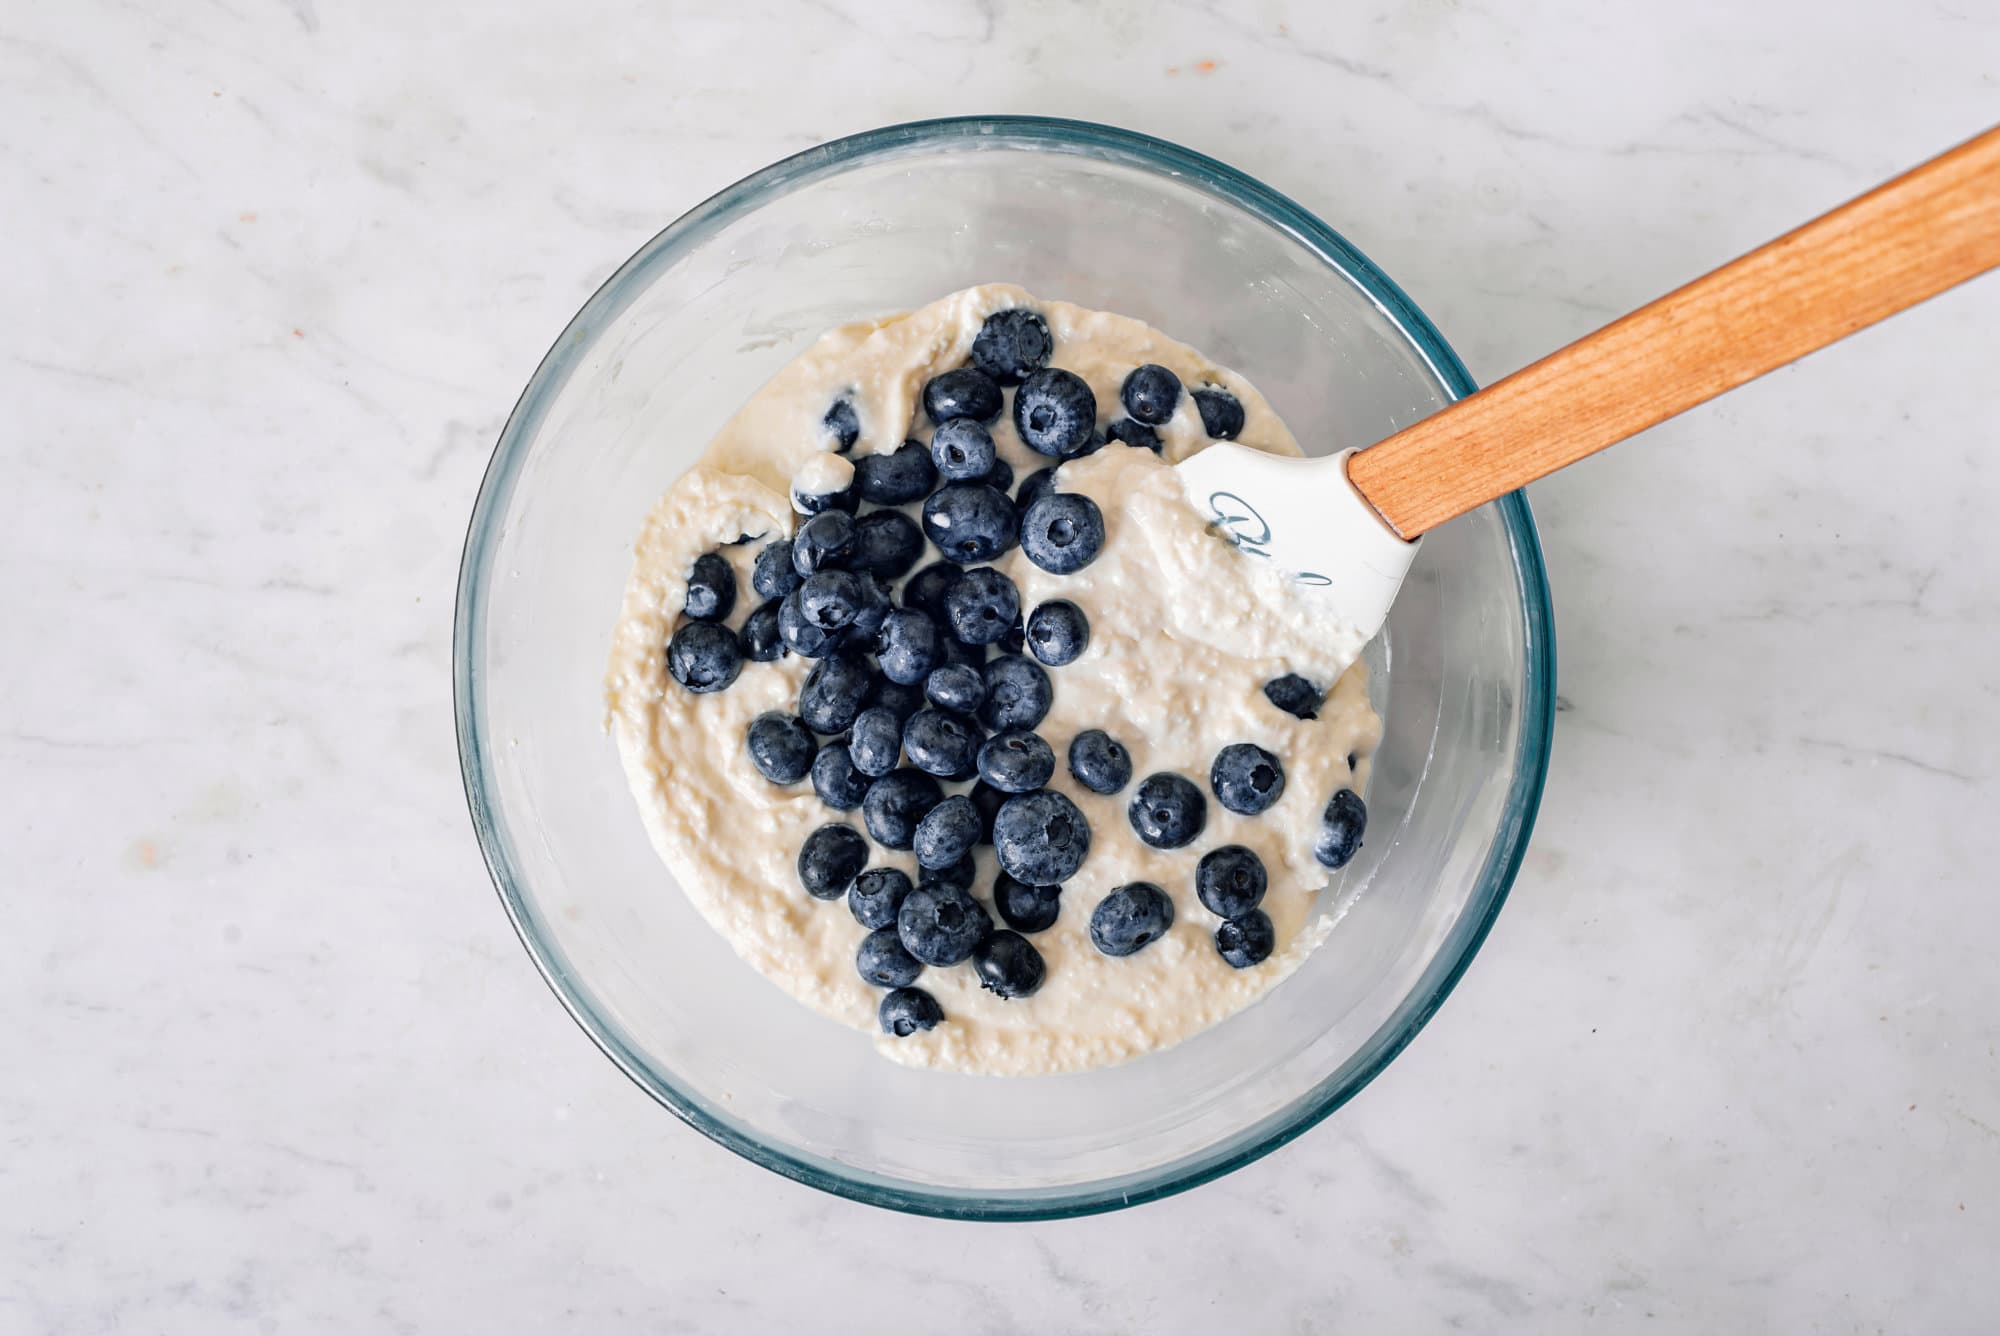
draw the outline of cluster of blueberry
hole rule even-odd
[[[1323,812],[1314,850],[1317,861],[1330,870],[1338,870],[1350,862],[1361,846],[1367,819],[1366,803],[1351,789],[1343,788],[1334,794]],[[1314,720],[1324,700],[1324,693],[1308,679],[1296,674],[1286,674],[1265,684],[1264,694],[1274,706],[1303,720]],[[1358,757],[1351,753],[1346,761],[1351,774],[1356,769]]]
[[[1275,927],[1260,907],[1269,875],[1255,852],[1239,844],[1212,849],[1196,866],[1195,888],[1201,902],[1224,921],[1213,937],[1218,952],[1234,968],[1249,968],[1267,959],[1275,945]],[[1153,848],[1178,849],[1192,843],[1206,827],[1207,800],[1197,783],[1175,772],[1158,772],[1140,781],[1127,808],[1128,820],[1141,840]],[[1129,956],[1166,933],[1174,921],[1173,899],[1154,882],[1134,882],[1107,894],[1093,913],[1089,931],[1096,949],[1111,956]],[[1209,789],[1226,811],[1251,817],[1267,811],[1283,794],[1287,778],[1279,756],[1246,741],[1222,747],[1210,766]],[[1316,859],[1331,870],[1344,866],[1359,848],[1367,810],[1358,795],[1345,788],[1336,793],[1325,810],[1315,844]],[[1288,675],[1265,685],[1266,696],[1302,719],[1315,717],[1323,694],[1304,678]],[[1117,757],[1101,770],[1102,783],[1091,782],[1076,765],[1076,748],[1072,747],[1072,771],[1096,793],[1117,793],[1131,777],[1130,763],[1116,743],[1095,734],[1117,750]],[[1094,735],[1079,735],[1078,745]]]
[[[1025,309],[989,317],[972,347],[972,365],[934,376],[922,394],[933,437],[861,457],[845,470],[817,461],[794,482],[792,503],[806,517],[793,537],[767,545],[755,560],[751,582],[763,602],[733,634],[722,624],[736,603],[733,571],[719,553],[701,557],[691,574],[687,618],[668,646],[668,671],[690,691],[719,691],[735,680],[743,659],[770,660],[791,652],[817,661],[801,689],[796,713],[769,711],[751,722],[746,743],[752,763],[775,784],[811,781],[820,799],[839,812],[859,809],[869,835],[886,848],[915,851],[920,875],[868,865],[868,843],[851,825],[823,825],[802,846],[797,864],[804,889],[819,899],[845,898],[868,935],[856,959],[862,978],[889,991],[879,1009],[884,1031],[908,1035],[943,1018],[935,998],[913,986],[924,967],[972,961],[986,987],[1005,998],[1032,995],[1047,973],[1041,955],[1023,936],[1055,921],[1059,885],[1079,868],[1090,844],[1088,823],[1068,798],[1045,787],[1055,772],[1053,749],[1035,732],[1054,699],[1046,668],[1072,663],[1088,647],[1089,621],[1076,603],[1055,598],[1024,613],[1018,587],[988,563],[1018,545],[1038,567],[1063,575],[1083,569],[1103,549],[1104,519],[1090,498],[1056,490],[1055,466],[1105,446],[1090,387],[1073,373],[1045,366],[1054,347],[1045,320]],[[1012,386],[1014,422],[1023,441],[1055,462],[1015,487],[989,432]],[[992,841],[1003,869],[993,899],[1008,928],[996,931],[987,908],[971,894],[974,844]],[[862,423],[851,399],[838,399],[820,423],[839,456],[859,442]],[[920,560],[928,540],[944,557],[892,589]],[[945,796],[943,782],[977,780],[969,792]],[[920,524],[899,508],[920,503]]]
[[[868,842],[849,824],[815,829],[798,853],[800,882],[815,899],[841,899],[868,933],[856,957],[860,976],[887,991],[878,1008],[883,1031],[900,1036],[931,1028],[944,1018],[937,1000],[915,984],[924,968],[971,961],[985,987],[1003,998],[1026,997],[1042,986],[1046,964],[1026,936],[1055,923],[1062,884],[1080,869],[1092,842],[1085,814],[1050,784],[1057,758],[1036,729],[1053,704],[1048,668],[1073,663],[1089,644],[1089,620],[1074,602],[1054,598],[1024,613],[1018,587],[988,563],[1018,545],[1032,563],[1056,575],[1079,572],[1103,550],[1104,518],[1089,497],[1056,491],[1056,466],[1117,441],[1154,449],[1183,389],[1171,370],[1140,366],[1121,387],[1128,417],[1097,433],[1095,396],[1081,377],[1046,365],[1054,344],[1041,315],[1015,308],[989,316],[971,348],[971,365],[934,376],[921,396],[933,438],[858,458],[849,469],[814,467],[793,484],[793,505],[805,518],[792,538],[773,541],[756,556],[751,583],[763,601],[734,633],[724,623],[737,601],[734,571],[718,553],[701,556],[690,575],[686,616],[666,650],[669,674],[692,692],[726,689],[745,660],[772,661],[790,652],[815,660],[792,713],[770,710],[751,722],[745,743],[754,766],[776,785],[810,780],[818,797],[837,812],[859,809],[869,836],[886,848],[915,852],[920,875],[868,865]],[[1202,860],[1197,893],[1225,920],[1217,947],[1238,968],[1267,958],[1274,933],[1258,908],[1266,876],[1251,851],[1233,845]],[[1166,849],[1190,843],[1205,824],[1205,799],[1185,777],[1161,773],[1140,784],[1128,816],[1143,840]],[[1111,893],[1092,915],[1091,940],[1108,955],[1130,955],[1172,925],[1172,901],[1157,886],[1139,882]],[[1283,768],[1270,752],[1242,743],[1217,756],[1210,784],[1230,811],[1262,812],[1283,792]],[[1077,735],[1066,755],[1072,778],[1095,793],[1119,793],[1133,778],[1129,751],[1100,729]],[[1005,410],[1004,387],[1014,387],[1013,422],[1024,444],[1057,462],[1014,485],[987,426]],[[1242,405],[1224,389],[1205,387],[1192,394],[1210,436],[1233,437],[1244,425]],[[992,896],[1003,930],[972,892],[975,844],[992,843],[1001,870]],[[851,399],[838,399],[821,422],[840,456],[858,442],[862,426]],[[921,560],[927,539],[944,557],[893,588]],[[968,780],[971,790],[946,797],[943,782]],[[896,508],[920,503],[921,525]],[[1299,678],[1316,710],[1320,694]]]

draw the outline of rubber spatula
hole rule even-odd
[[[1987,132],[1366,449],[1301,460],[1217,442],[1178,465],[1190,494],[1240,547],[1267,558],[1314,590],[1355,647],[1381,629],[1425,531],[2000,265],[2000,126]]]

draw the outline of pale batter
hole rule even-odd
[[[1157,428],[1163,454],[1117,442],[1061,466],[1058,489],[1094,498],[1106,525],[1103,554],[1074,575],[1041,570],[1017,547],[991,563],[1017,583],[1023,612],[1056,597],[1077,603],[1089,617],[1090,644],[1076,662],[1048,669],[1055,704],[1036,730],[1058,757],[1053,787],[1074,801],[1091,824],[1091,853],[1065,886],[1056,923],[1028,937],[1046,962],[1046,981],[1032,996],[1004,1000],[982,990],[971,963],[925,969],[917,985],[941,1004],[946,1019],[930,1031],[878,1040],[881,1051],[900,1062],[983,1073],[1032,1074],[1102,1067],[1175,1043],[1239,1010],[1291,972],[1331,927],[1314,899],[1329,877],[1312,852],[1330,794],[1361,790],[1380,729],[1358,664],[1335,681],[1315,719],[1294,718],[1265,699],[1264,683],[1291,672],[1325,684],[1347,655],[1291,585],[1208,530],[1169,465],[1209,442],[1191,396],[1183,394],[1171,419]],[[751,590],[752,563],[763,545],[796,529],[793,494],[835,491],[853,476],[843,463],[931,436],[919,398],[932,376],[962,366],[986,316],[1016,306],[1040,311],[1054,339],[1049,365],[1078,373],[1094,390],[1101,426],[1119,417],[1120,382],[1140,363],[1165,365],[1189,388],[1215,384],[1233,393],[1244,409],[1240,443],[1289,454],[1298,446],[1261,396],[1239,377],[1135,320],[1035,298],[1013,286],[989,285],[954,294],[909,315],[833,330],[759,391],[655,507],[640,536],[606,683],[613,731],[650,837],[685,893],[741,957],[810,1007],[874,1032],[881,993],[855,973],[855,951],[866,934],[843,902],[809,898],[794,864],[804,838],[830,821],[862,828],[861,813],[830,810],[807,783],[779,787],[753,768],[744,745],[749,722],[765,710],[794,711],[811,659],[748,662],[728,689],[696,695],[667,676],[663,650],[681,615],[695,559],[714,550],[732,564],[740,593],[732,627],[761,600]],[[1206,829],[1187,847],[1165,851],[1142,844],[1125,815],[1137,781],[1157,771],[1178,771],[1207,790],[1210,764],[1222,747],[1247,741],[1282,757],[1287,783],[1277,803],[1256,817],[1232,814],[1209,794]],[[1219,955],[1213,935],[1221,921],[1196,899],[1193,874],[1200,855],[1223,844],[1244,844],[1261,858],[1271,881],[1261,906],[1275,928],[1276,948],[1263,963],[1237,970]],[[1171,931],[1131,956],[1108,957],[1090,942],[1090,911],[1112,889],[1138,879],[1159,884],[1175,905]],[[1105,797],[1076,784],[1063,761],[1073,736],[1103,728],[1132,752],[1134,784]],[[1021,479],[1056,462],[1026,448],[1005,412],[989,427],[999,455]],[[851,403],[860,438],[842,458],[826,414],[837,401]],[[990,905],[996,869],[991,845],[979,845],[973,894]],[[871,845],[869,864],[918,872],[914,856]]]

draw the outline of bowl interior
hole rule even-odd
[[[1008,1080],[909,1072],[875,1056],[866,1037],[806,1011],[741,963],[690,906],[648,844],[603,725],[600,680],[641,516],[746,397],[830,324],[918,306],[950,290],[1004,278],[1045,296],[1138,316],[1244,373],[1262,389],[1310,451],[1371,443],[1468,389],[1462,370],[1402,295],[1314,220],[1226,168],[1144,138],[1069,123],[980,121],[902,127],[827,146],[770,168],[702,206],[650,243],[586,307],[537,373],[503,436],[474,517],[462,580],[457,651],[461,745],[473,815],[502,895],[534,957],[590,1034],[647,1089],[704,1130],[770,1167],[869,1201],[946,1214],[1039,1216],[1110,1206],[1180,1187],[1269,1149],[1349,1096],[1412,1035],[1468,960],[1509,882],[1540,786],[1550,698],[1545,592],[1525,505],[1514,499],[1469,515],[1429,537],[1385,634],[1371,650],[1386,731],[1371,783],[1367,846],[1326,897],[1343,922],[1299,972],[1252,1008],[1177,1048],[1098,1073]]]

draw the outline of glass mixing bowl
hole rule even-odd
[[[685,899],[649,845],[603,722],[601,679],[641,516],[744,400],[828,326],[913,307],[980,281],[1013,280],[1040,295],[1139,317],[1251,378],[1312,451],[1372,443],[1474,388],[1429,320],[1363,256],[1296,204],[1222,164],[1150,137],[1089,124],[985,117],[897,126],[826,144],[768,167],[701,204],[650,241],[587,302],[534,374],[500,439],[473,512],[459,584],[454,656],[458,741],[472,819],[502,900],[533,960],[588,1035],[638,1084],[691,1125],[762,1166],[871,1204],[952,1217],[1037,1219],[1114,1208],[1205,1182],[1284,1144],[1349,1099],[1401,1050],[1449,992],[1488,930],[1519,865],[1545,775],[1554,690],[1550,604],[1533,523],[1518,494],[1451,523],[1428,538],[1372,658],[1385,729],[1367,796],[1372,816],[1364,851],[1324,895],[1343,920],[1296,974],[1244,1012],[1179,1046],[1115,1068],[1047,1078],[986,1078],[907,1070],[874,1054],[869,1037],[809,1012],[742,963]]]

